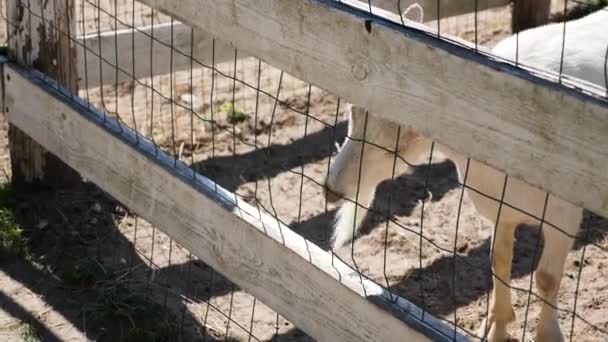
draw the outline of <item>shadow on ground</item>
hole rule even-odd
[[[223,295],[239,289],[199,260],[190,260],[160,268],[151,263],[149,258],[134,249],[134,244],[118,230],[117,223],[127,214],[122,207],[94,186],[89,184],[68,191],[13,194],[5,205],[14,210],[16,222],[23,228],[28,247],[26,255],[16,256],[11,250],[0,249],[0,270],[44,300],[53,310],[64,317],[85,336],[96,341],[194,341],[237,340],[225,337],[226,332],[201,326],[184,304],[182,295],[193,301],[202,303],[213,297]],[[15,301],[7,294],[0,291],[0,306],[6,313],[30,326],[41,341],[64,341],[66,336],[56,336],[46,322]],[[285,335],[305,335],[296,329],[274,337],[278,340],[285,340]]]

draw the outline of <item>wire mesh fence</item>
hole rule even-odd
[[[497,286],[509,290],[515,316],[508,330],[522,341],[536,334],[542,304],[552,300],[543,297],[535,287],[532,273],[539,263],[544,244],[540,232],[557,238],[556,246],[574,237],[574,248],[567,255],[556,250],[554,258],[565,257],[563,276],[557,297],[559,325],[566,339],[603,341],[608,335],[604,294],[608,220],[586,212],[579,233],[550,218],[560,206],[555,198],[543,195],[527,207],[506,191],[519,181],[496,173],[491,187],[478,188],[474,181],[483,166],[431,142],[417,160],[409,160],[401,140],[416,135],[408,128],[379,122],[368,112],[348,123],[351,105],[334,94],[299,79],[216,39],[200,39],[200,32],[133,0],[75,1],[76,32],[57,32],[53,18],[38,18],[51,33],[67,36],[75,49],[84,51],[70,68],[80,71],[78,96],[126,129],[135,130],[139,139],[151,141],[157,150],[190,167],[194,178],[204,176],[334,255],[362,276],[419,305],[426,314],[438,317],[455,331],[476,340],[487,318],[498,314],[488,299]],[[31,236],[42,241],[58,234],[45,249],[36,249],[32,258],[56,279],[61,295],[89,299],[74,313],[74,306],[51,303],[70,323],[80,338],[96,336],[124,339],[140,336],[152,340],[312,340],[288,321],[220,275],[160,231],[90,186],[81,193],[59,193],[50,198],[52,215],[41,209],[33,217],[50,216],[51,226],[68,225],[66,233],[42,229]],[[510,9],[505,6],[455,17],[427,22],[440,33],[455,34],[478,45],[491,47],[511,33]],[[492,236],[508,235],[498,223],[504,216],[527,224],[516,231],[512,265],[500,281],[492,277],[493,250],[509,247],[508,238],[492,240]],[[335,155],[346,155],[344,142],[359,142],[349,180],[347,170],[340,176],[355,193],[337,202],[331,201],[326,184],[330,170],[343,170]],[[343,208],[355,200],[353,220],[346,222],[362,230],[340,248],[332,249],[333,226],[350,214]],[[56,323],[50,318],[37,327],[40,333],[67,339],[65,330],[44,329]],[[402,5],[397,2],[381,6],[400,14]],[[29,9],[34,0],[22,2],[25,15],[39,15]],[[566,13],[576,13],[576,2],[565,1]],[[147,54],[124,56],[137,46]],[[154,69],[161,62],[169,67],[165,75]],[[560,267],[550,264],[551,275],[560,275]],[[44,224],[44,220],[26,221],[32,227]],[[11,30],[11,18],[5,13],[3,17]],[[113,327],[117,319],[125,322]]]

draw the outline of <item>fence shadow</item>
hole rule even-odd
[[[44,341],[51,341],[53,342],[62,340],[43,323],[31,312],[15,301],[9,296],[1,291],[0,292],[0,308],[6,313],[22,322],[30,325],[36,331],[39,336],[44,338]]]
[[[436,315],[446,315],[486,295],[492,286],[489,257],[492,240],[488,238],[480,245],[457,257],[453,255],[443,256],[422,269],[416,269],[391,286],[391,290],[403,296]],[[522,225],[516,229],[512,273],[512,279],[524,277],[530,274],[535,270],[544,246],[543,239],[537,226],[530,226]],[[573,249],[576,250],[588,245],[597,243],[605,239],[608,234],[608,220],[594,215],[586,211],[584,220]]]
[[[456,168],[455,164],[448,159],[440,163],[415,167],[411,173],[406,175],[401,175],[393,180],[386,180],[379,184],[372,206],[373,212],[366,216],[362,224],[360,237],[364,236],[370,233],[372,228],[386,222],[388,218],[394,218],[397,216],[410,216],[421,201],[427,201],[430,195],[433,202],[437,202],[443,199],[448,192],[459,187]]]
[[[2,263],[0,267],[9,277],[40,297],[56,312],[65,318],[84,335],[100,341],[124,340],[125,325],[138,324],[137,335],[145,340],[167,340],[167,335],[178,333],[181,341],[208,341],[225,340],[223,332],[211,331],[201,325],[184,304],[181,295],[187,295],[190,300],[203,303],[212,297],[224,295],[236,289],[233,284],[199,261],[189,261],[158,269],[136,250],[134,245],[115,225],[117,204],[93,185],[85,185],[81,188],[57,193],[48,192],[21,194],[13,201],[17,223],[23,228],[29,241],[30,251],[29,261],[9,255],[7,251],[2,251]],[[0,292],[0,304],[3,310],[18,319],[31,325],[42,341],[60,341],[66,338],[57,336],[38,318],[25,308],[16,303],[6,294]],[[127,312],[122,317],[120,310]],[[151,330],[158,335],[149,335]],[[229,337],[227,341],[238,341]]]
[[[490,238],[457,259],[452,255],[441,257],[426,267],[406,275],[393,286],[394,290],[438,315],[445,315],[484,296],[492,285],[489,269]],[[215,158],[202,162],[197,165],[204,174],[232,191],[244,183],[268,178],[301,165],[321,160],[328,155],[333,132],[329,127],[321,131],[297,140],[292,144],[276,146],[240,155]],[[393,180],[387,180],[380,184],[372,207],[378,214],[366,215],[359,237],[370,233],[372,229],[386,222],[387,218],[410,216],[421,200],[427,199],[430,192],[433,201],[439,201],[450,191],[459,187],[455,163],[448,160],[437,164],[415,167],[409,175],[400,175]],[[513,278],[524,277],[533,271],[541,250],[537,250],[538,227],[520,227],[517,231],[513,267]],[[293,230],[326,250],[330,250],[329,241],[335,210],[330,210],[299,222],[293,222],[289,225]],[[608,235],[608,221],[586,212],[583,227],[575,244],[575,249],[601,241]],[[345,137],[346,122],[342,122],[335,134],[337,141]],[[467,272],[453,272],[466,267]],[[542,238],[538,245],[542,247]]]
[[[132,242],[119,232],[114,223],[116,213],[111,209],[117,205],[94,186],[89,185],[70,194],[39,194],[19,199],[16,204],[17,220],[31,235],[33,259],[45,266],[41,269],[18,260],[3,263],[2,268],[8,275],[42,297],[56,310],[80,330],[91,337],[97,332],[83,321],[82,303],[96,303],[98,297],[81,284],[66,289],[65,283],[48,271],[74,270],[74,265],[65,260],[79,261],[79,258],[90,259],[91,255],[102,260],[127,263],[145,278],[154,273],[155,283],[171,286],[173,292],[184,293],[193,300],[203,302],[211,298],[227,294],[237,289],[233,284],[199,261],[184,262],[156,269],[134,249]],[[442,257],[422,269],[414,270],[392,286],[391,290],[424,307],[435,315],[445,315],[484,296],[491,285],[489,273],[489,257],[490,239],[458,258],[451,255]],[[394,193],[390,215],[406,216],[411,214],[420,199],[426,196],[424,181],[429,174],[429,189],[435,202],[457,186],[452,182],[455,171],[454,164],[448,161],[440,164],[416,168],[413,173],[381,184],[378,193],[387,194],[392,189]],[[513,277],[517,278],[530,274],[536,262],[534,258],[538,232],[537,228],[523,227],[518,230],[514,256]],[[328,250],[327,236],[331,233],[330,228],[335,212],[329,211],[290,226],[296,231],[318,244]],[[608,232],[608,220],[586,212],[581,235],[587,238],[577,242],[575,249],[605,239]],[[15,317],[32,323],[45,340],[57,340],[57,336],[8,298],[1,297],[0,305]],[[165,295],[166,307],[183,316],[183,322],[197,322],[178,296]],[[370,215],[365,222],[364,234],[383,220],[382,215]],[[277,336],[272,340],[289,340],[303,335],[301,331],[294,329]],[[190,328],[203,334],[205,340],[224,339],[206,332],[204,327],[195,324]],[[380,194],[374,204],[379,211],[386,210],[387,198]],[[191,280],[199,285],[197,290],[189,286]],[[93,210],[95,203],[101,203],[102,210]],[[43,228],[39,228],[42,221],[47,221]],[[202,286],[211,282],[213,276],[212,286]],[[467,273],[458,271],[467,268]],[[60,278],[67,275],[58,273]]]
[[[89,185],[72,195],[38,194],[33,197],[21,199],[17,205],[17,220],[29,231],[34,231],[32,236],[33,258],[45,266],[43,270],[21,261],[3,263],[2,269],[9,275],[42,297],[80,330],[91,336],[96,333],[84,322],[80,303],[96,303],[96,295],[79,285],[78,290],[66,289],[63,281],[49,276],[48,270],[74,269],[74,265],[66,264],[65,260],[94,257],[120,264],[123,259],[141,275],[149,280],[152,274],[156,283],[171,286],[173,292],[186,293],[192,300],[203,302],[211,298],[225,295],[238,288],[200,261],[182,262],[158,269],[135,250],[133,244],[116,228],[113,208],[117,205],[94,186]],[[489,273],[489,259],[490,239],[457,258],[451,255],[441,257],[422,269],[414,270],[391,286],[391,290],[424,307],[435,315],[445,315],[484,296],[491,285]],[[334,131],[328,128],[286,145],[278,145],[237,156],[221,157],[202,162],[197,167],[211,172],[206,175],[212,178],[224,176],[222,185],[234,191],[241,183],[268,178],[298,166],[327,158],[334,134],[343,140],[346,127],[344,122]],[[362,234],[369,234],[372,228],[386,221],[386,217],[410,216],[420,200],[427,197],[427,189],[424,184],[428,177],[428,189],[434,201],[439,201],[450,191],[457,187],[455,166],[451,161],[446,161],[438,164],[414,168],[412,173],[380,184],[373,208],[384,215],[370,215],[365,219]],[[518,230],[514,256],[513,278],[526,276],[534,269],[538,232],[537,228],[523,227]],[[328,239],[335,211],[328,211],[291,225],[294,230],[325,249],[329,249]],[[575,248],[581,248],[590,243],[602,241],[608,233],[608,220],[586,212],[581,236],[586,238],[577,241]],[[33,322],[46,340],[57,340],[56,336],[16,305],[6,298],[0,298],[2,307],[16,317]],[[179,297],[160,293],[161,298],[172,311],[184,316],[183,322],[196,322]],[[295,328],[277,336],[273,340],[288,340],[301,337],[302,333]],[[204,327],[193,324],[192,330],[200,331],[206,341],[222,339],[206,332]],[[228,177],[226,170],[232,170],[236,164],[240,173],[255,170],[242,177]],[[92,210],[95,202],[102,203],[103,210]],[[48,221],[43,229],[37,228],[43,219]],[[388,193],[394,193],[390,206]],[[191,288],[191,282],[197,283],[199,288]]]
[[[327,127],[319,131],[309,134],[286,145],[275,144],[246,153],[230,156],[220,156],[195,163],[191,166],[200,173],[213,180],[226,189],[234,192],[242,184],[270,178],[299,166],[318,161],[328,157],[334,145],[333,140],[342,141],[346,135],[347,122],[340,122],[334,127]]]
[[[369,234],[373,228],[386,221],[386,217],[405,216],[411,215],[421,199],[427,197],[429,191],[432,195],[432,201],[439,201],[452,189],[458,185],[450,178],[455,172],[455,165],[449,161],[427,166],[416,167],[411,174],[396,176],[394,180],[387,180],[381,183],[376,191],[377,195],[372,204],[372,214],[367,214],[362,223],[361,231],[357,239]],[[329,210],[307,220],[291,223],[290,228],[325,250],[330,250],[329,239],[332,232],[332,225],[337,210]],[[424,185],[427,174],[429,178],[428,187],[428,193]],[[393,196],[392,200],[388,197],[392,191]],[[390,214],[388,209],[390,206]]]

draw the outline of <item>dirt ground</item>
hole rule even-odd
[[[14,211],[15,220],[23,230],[29,250],[20,257],[3,255],[0,262],[0,340],[59,340],[66,341],[155,340],[308,341],[312,339],[199,260],[142,219],[138,218],[90,183],[78,188],[57,192],[26,193],[11,191],[8,199],[0,204]],[[217,64],[216,71],[203,67],[149,79],[81,91],[80,95],[155,143],[202,174],[273,215],[322,248],[327,249],[335,207],[326,205],[321,184],[337,142],[346,135],[345,104],[326,91],[314,87],[253,58]],[[337,254],[372,279],[467,332],[476,332],[487,311],[487,294],[492,283],[488,273],[492,225],[477,215],[470,201],[464,197],[457,237],[455,228],[461,190],[453,181],[456,170],[451,162],[417,168],[412,173],[381,185],[373,208],[383,215],[370,215],[352,253],[347,247]],[[608,220],[587,213],[579,241],[569,256],[559,299],[561,329],[573,341],[605,341],[608,337],[607,298],[608,274]],[[518,340],[532,339],[540,301],[530,293],[532,268],[538,255],[538,229],[522,226],[517,233],[513,272],[513,297],[516,319],[510,330]],[[131,2],[104,1],[85,4],[85,30],[114,28],[111,14],[116,13],[128,24],[134,17],[137,25],[167,21],[166,17],[138,5],[133,16]],[[479,43],[490,47],[509,33],[509,9],[484,12],[477,19]],[[475,36],[475,21],[471,15],[442,21],[442,30],[472,40]],[[0,155],[7,174],[9,168],[5,120],[2,127],[3,144]],[[390,205],[387,194],[396,193]],[[432,200],[421,206],[431,193]],[[95,11],[98,2],[104,11]]]

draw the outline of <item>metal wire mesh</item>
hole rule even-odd
[[[218,40],[204,40],[199,32],[132,0],[82,0],[75,3],[77,33],[69,37],[78,54],[79,86],[79,96],[127,129],[135,129],[140,139],[152,141],[158,150],[191,167],[193,179],[201,174],[330,252],[331,225],[340,206],[327,200],[325,180],[341,144],[347,137],[349,104],[331,93],[296,78]],[[505,283],[511,293],[516,321],[509,326],[516,337],[534,336],[542,299],[534,285],[532,274],[542,253],[541,230],[566,230],[545,218],[550,196],[546,196],[542,208],[520,208],[505,200],[507,185],[515,181],[504,175],[494,192],[467,184],[471,162],[466,157],[459,178],[456,163],[441,158],[442,149],[434,144],[422,164],[402,158],[399,139],[407,130],[400,127],[389,149],[365,134],[348,139],[361,141],[361,155],[379,148],[392,159],[392,175],[380,183],[372,205],[358,200],[355,209],[364,214],[362,233],[346,246],[335,251],[335,257],[349,264],[362,276],[387,288],[391,294],[406,298],[446,323],[456,331],[475,339],[484,319],[490,315],[489,297],[493,286],[491,250],[497,250],[490,236],[498,234],[497,226],[480,216],[470,198],[475,196],[496,204],[498,222],[504,210],[532,217],[538,224],[517,230],[511,282]],[[176,333],[180,339],[277,340],[302,341],[311,339],[272,310],[231,283],[157,229],[120,206],[106,219],[110,228],[103,230],[104,237],[86,240],[93,245],[86,255],[110,275],[87,287],[103,294],[82,307],[84,322],[74,323],[84,335],[99,334],[98,316],[105,298],[113,304],[140,305],[137,300],[121,298],[120,290],[153,305],[164,314],[158,321],[171,322],[162,333]],[[604,340],[608,335],[604,296],[608,221],[586,212],[585,221],[567,258],[560,292],[558,315],[563,334],[570,340]],[[455,34],[474,43],[474,48],[493,45],[511,33],[508,6],[475,12],[480,4],[472,0],[472,13],[448,18],[426,22],[439,34]],[[368,1],[369,8],[377,6],[399,13],[403,11],[401,2]],[[107,208],[97,210],[97,201],[112,208],[111,200],[98,200],[85,204],[100,214]],[[132,329],[148,329],[136,318],[127,316]],[[101,330],[109,335],[126,333],[104,325]],[[125,49],[148,52],[140,55],[125,53]],[[360,160],[359,175],[369,167]],[[576,5],[567,0],[562,10]],[[396,171],[411,166],[407,175]],[[42,18],[52,28],[52,18]],[[371,115],[365,114],[366,128]],[[166,72],[160,75],[155,66]]]

